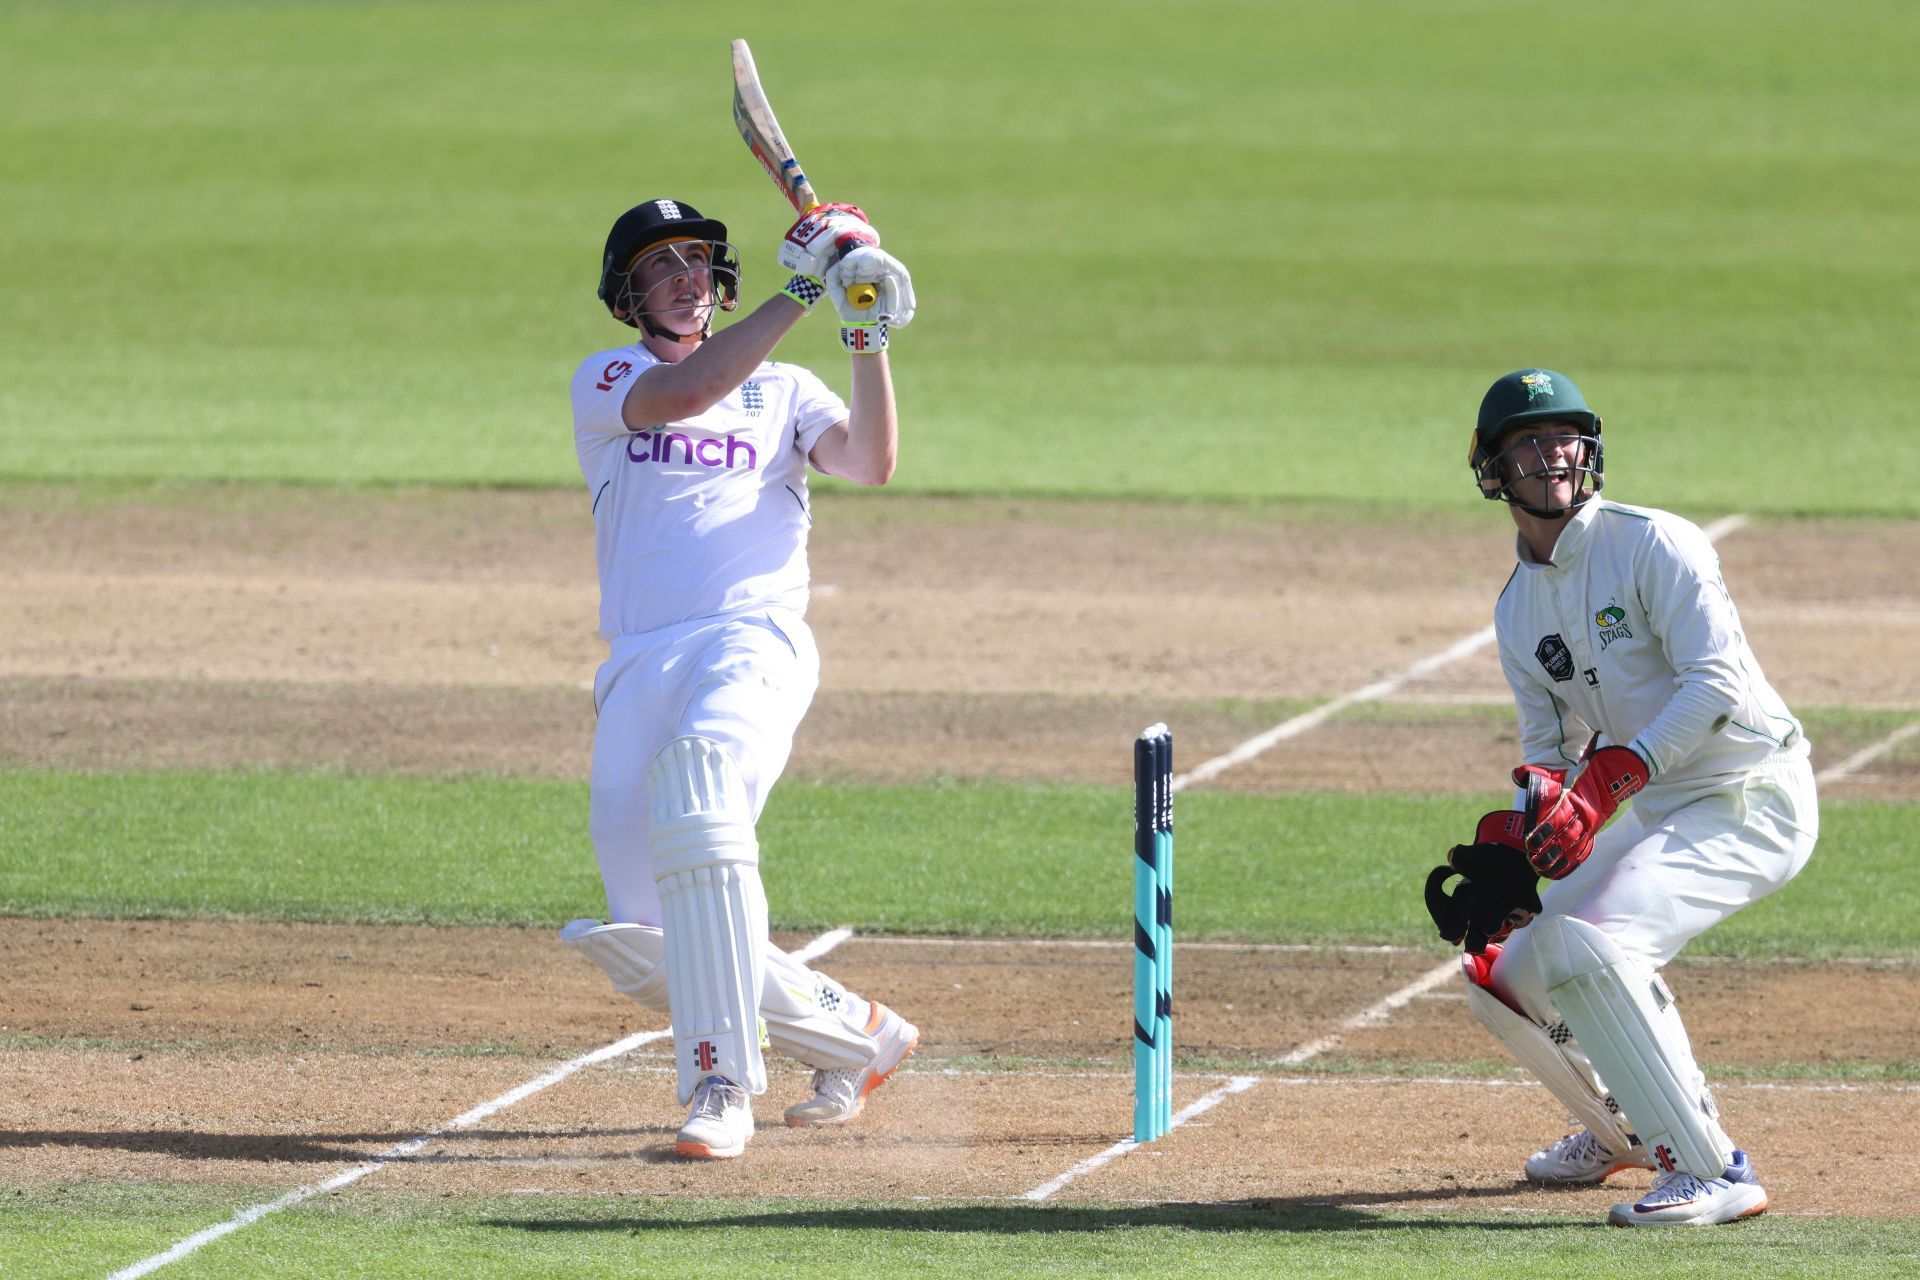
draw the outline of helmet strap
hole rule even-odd
[[[701,342],[709,335],[711,327],[711,315],[698,333],[684,335],[675,333],[657,324],[649,313],[639,313],[639,326],[647,336],[660,338],[681,345],[693,346]]]

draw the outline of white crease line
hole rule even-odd
[[[1177,792],[1255,758],[1281,742],[1311,730],[1351,705],[1380,699],[1423,676],[1477,652],[1495,640],[1495,629],[1491,624],[1443,650],[1418,661],[1396,675],[1362,687],[1262,732],[1222,755],[1206,761],[1174,779],[1171,787]],[[1713,542],[1747,524],[1747,516],[1734,514],[1713,522],[1702,531]]]
[[[1473,1088],[1498,1087],[1543,1088],[1538,1080],[1513,1076],[1467,1077],[1379,1075],[1306,1075],[1268,1074],[1258,1069],[1244,1072],[1186,1072],[1179,1078],[1196,1082],[1248,1083],[1230,1092],[1241,1092],[1255,1084],[1279,1087],[1389,1087],[1402,1085]],[[1054,1071],[1023,1066],[975,1068],[902,1065],[892,1080],[941,1077],[950,1079],[1095,1081],[1114,1083],[1130,1078],[1130,1064],[1102,1070],[1093,1069]],[[1783,1081],[1721,1082],[1714,1084],[1715,1093],[1740,1090],[1791,1093],[1836,1093],[1891,1094],[1920,1093],[1920,1083],[1817,1083]],[[630,1074],[663,1076],[675,1073],[673,1065],[663,1060],[613,1068]],[[543,1160],[563,1164],[567,1157],[546,1156],[538,1157],[500,1157],[504,1159]],[[447,1158],[427,1157],[418,1163],[430,1163]],[[1281,1060],[1274,1060],[1275,1066],[1288,1065]],[[791,1074],[797,1079],[803,1072],[796,1070]]]
[[[1315,728],[1346,707],[1382,698],[1418,678],[1470,655],[1492,642],[1496,633],[1490,625],[1438,653],[1420,660],[1397,675],[1360,688],[1282,723],[1246,741],[1224,754],[1204,762],[1173,780],[1172,789],[1177,792],[1195,783],[1207,781],[1228,769],[1251,760],[1281,742]]]
[[[1024,1193],[1021,1198],[1030,1201],[1043,1201],[1073,1181],[1138,1148],[1141,1144],[1129,1137],[1082,1161],[1050,1181]],[[1227,1097],[1245,1091],[1260,1081],[1255,1076],[1235,1076],[1226,1084],[1205,1095],[1174,1115],[1169,1126],[1169,1132],[1211,1109]]]
[[[923,947],[1072,949],[1131,950],[1135,944],[1129,939],[1019,939],[922,937],[907,935],[862,935],[859,941],[863,947],[878,944],[910,945]],[[1177,944],[1177,952],[1216,950],[1241,953],[1311,953],[1389,955],[1422,953],[1425,948],[1387,944],[1287,944],[1215,941],[1182,941]]]
[[[1339,1045],[1344,1037],[1339,1033],[1369,1026],[1383,1021],[1393,1013],[1453,976],[1459,970],[1459,960],[1450,958],[1411,983],[1345,1020],[1336,1032],[1300,1046],[1275,1061],[1278,1066],[1298,1066]]]
[[[168,1249],[112,1274],[108,1280],[133,1280],[187,1256],[203,1246],[274,1213],[352,1183],[418,1151],[442,1136],[469,1128],[492,1115],[558,1083],[583,1068],[620,1055],[671,1035],[671,1028],[637,1033],[578,1057],[479,1106],[438,1127],[402,1142],[364,1163],[320,1183],[298,1188],[275,1200],[247,1208],[229,1220],[181,1240]],[[819,957],[854,935],[852,929],[843,927],[824,934],[793,954],[803,962]]]
[[[1035,949],[1132,950],[1134,942],[1124,939],[965,938],[870,934],[859,936],[860,946],[887,945],[1008,950]],[[1434,948],[1424,945],[1370,944],[1293,944],[1187,940],[1176,942],[1176,956],[1193,952],[1223,952],[1245,954],[1268,954],[1416,956],[1430,955]],[[1673,962],[1676,968],[1731,965],[1752,966],[1872,966],[1904,968],[1920,964],[1920,959],[1910,956],[1852,956],[1811,958],[1795,955],[1757,956],[1700,955],[1684,957]]]
[[[1920,721],[1915,721],[1899,728],[1882,740],[1863,749],[1816,775],[1816,784],[1824,784],[1846,777],[1920,733]]]
[[[1349,1018],[1341,1024],[1341,1031],[1356,1029],[1381,1021],[1454,973],[1458,966],[1458,961],[1450,960],[1420,978]],[[1033,1201],[1046,1199],[1073,1181],[1142,1146],[1132,1139],[1125,1139],[1080,1163],[1052,1180],[1025,1193],[1023,1198]],[[1176,1127],[1217,1104],[1228,1096],[1246,1091],[1263,1080],[1261,1076],[1234,1076],[1228,1084],[1208,1094],[1174,1117],[1171,1127]],[[1295,1066],[1320,1055],[1340,1042],[1338,1033],[1309,1042],[1274,1061],[1279,1067]]]

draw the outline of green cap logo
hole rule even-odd
[[[1625,621],[1626,616],[1624,610],[1616,605],[1611,605],[1596,612],[1595,619],[1596,625],[1603,629],[1622,625]]]

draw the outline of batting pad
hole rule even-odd
[[[765,951],[765,973],[759,1012],[771,1047],[815,1069],[860,1068],[874,1060],[875,1039],[848,1022],[843,1011],[850,998],[842,986],[769,944]],[[583,919],[570,922],[559,936],[562,942],[596,964],[608,976],[617,990],[650,1010],[667,1015],[671,1009],[663,933],[658,927]]]
[[[661,906],[667,975],[681,1103],[690,1101],[695,1083],[707,1076],[722,1076],[758,1095],[767,1089],[758,1013],[769,932],[750,802],[742,775],[720,742],[685,735],[668,743],[653,760],[650,773],[650,841]]]
[[[761,1006],[770,1045],[815,1069],[861,1068],[875,1060],[877,1040],[847,1019],[846,1009],[851,1000],[844,987],[825,975],[817,973],[776,947],[767,947],[766,983]]]
[[[1532,923],[1543,984],[1603,1081],[1609,1087],[1660,1170],[1682,1169],[1705,1179],[1724,1174],[1732,1147],[1717,1121],[1711,1097],[1696,1085],[1692,1054],[1663,983],[1636,967],[1607,935],[1591,923],[1565,916],[1547,916]]]
[[[1538,1024],[1506,1005],[1498,996],[1478,982],[1472,956],[1463,956],[1463,967],[1468,983],[1468,1005],[1473,1014],[1522,1066],[1529,1070],[1608,1151],[1624,1158],[1634,1141],[1615,1109],[1612,1099],[1603,1093],[1592,1073],[1579,1063]]]
[[[561,932],[560,940],[596,964],[610,979],[615,989],[648,1009],[664,1014],[670,1011],[661,929],[625,923],[604,924],[591,918],[571,921]]]

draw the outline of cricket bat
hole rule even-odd
[[[821,204],[780,127],[760,82],[747,41],[736,38],[731,45],[734,78],[733,119],[741,137],[797,213],[804,214]],[[873,306],[878,291],[870,284],[856,284],[847,290],[851,304],[862,309]]]

